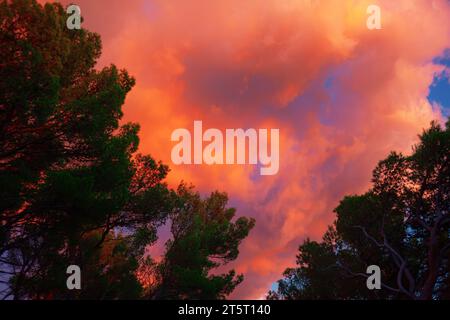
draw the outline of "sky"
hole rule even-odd
[[[409,153],[419,134],[433,120],[444,123],[450,107],[449,72],[450,60],[450,3],[445,0],[264,0],[196,0],[174,1],[162,0],[97,1],[77,0],[84,18],[83,27],[101,34],[103,42],[103,52],[98,67],[114,64],[129,71],[138,82],[128,96],[124,108],[124,120],[141,123],[141,152],[149,154],[171,166],[168,183],[174,187],[183,180],[192,183],[203,195],[215,190],[227,191],[231,206],[237,207],[237,214],[256,218],[256,227],[241,245],[239,258],[230,265],[246,277],[230,297],[246,299],[262,298],[287,267],[294,267],[297,247],[307,237],[318,241],[334,217],[333,210],[345,195],[365,192],[370,186],[371,173],[376,164],[393,150]],[[174,166],[170,156],[174,143],[170,141],[172,131],[179,128],[192,129],[194,120],[202,120],[204,128],[280,128],[280,171],[274,176],[260,176],[258,167],[247,165],[192,165]],[[366,26],[367,8],[372,3],[381,7],[382,30],[368,30]]]

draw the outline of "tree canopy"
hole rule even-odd
[[[335,222],[325,234],[321,242],[306,239],[300,247],[297,257],[297,267],[285,270],[284,278],[279,281],[277,290],[269,292],[268,298],[273,299],[444,299],[450,299],[450,132],[450,120],[444,128],[435,123],[420,136],[420,141],[409,156],[393,152],[384,160],[380,162],[373,172],[372,188],[363,195],[346,196],[335,210],[337,218]],[[381,270],[381,290],[369,290],[366,286],[366,268],[371,265],[378,265]]]
[[[127,72],[112,65],[97,71],[95,67],[101,52],[101,36],[86,30],[69,30],[66,26],[67,15],[63,7],[58,3],[41,5],[34,0],[2,0],[0,4],[0,200],[0,298],[7,299],[128,299],[151,297],[139,276],[150,260],[145,249],[157,241],[157,228],[171,220],[173,232],[182,225],[191,227],[175,233],[160,267],[154,270],[161,278],[166,298],[202,296],[224,298],[243,279],[231,272],[226,276],[211,276],[207,273],[217,266],[210,258],[217,254],[225,263],[237,258],[239,244],[253,226],[253,220],[240,218],[233,222],[234,210],[225,208],[227,196],[218,192],[205,200],[192,191],[171,190],[164,181],[169,171],[168,167],[150,156],[137,153],[139,142],[139,124],[122,122],[122,105],[136,81]],[[83,277],[83,289],[71,291],[66,288],[66,268],[70,265],[80,265]],[[198,261],[191,269],[183,255],[198,256]]]

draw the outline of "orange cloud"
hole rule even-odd
[[[128,70],[137,80],[137,85],[129,95],[125,107],[125,121],[135,121],[141,124],[141,150],[171,165],[170,184],[175,185],[182,179],[193,183],[203,192],[220,189],[228,192],[239,213],[256,217],[258,225],[243,245],[235,268],[245,273],[246,280],[232,296],[240,298],[258,298],[268,290],[272,282],[280,277],[284,269],[294,263],[296,247],[306,237],[319,238],[333,218],[332,210],[345,194],[362,192],[368,187],[372,168],[391,150],[409,151],[419,132],[434,119],[442,120],[441,112],[427,101],[428,89],[435,74],[442,69],[431,62],[450,44],[450,6],[446,0],[377,0],[382,10],[382,30],[370,31],[366,28],[366,8],[373,1],[315,0],[288,0],[142,1],[95,1],[79,0],[87,27],[103,35],[104,49],[101,64],[113,63]],[[205,127],[224,128],[280,128],[280,170],[277,176],[259,177],[255,168],[247,166],[173,166],[170,160],[172,130],[183,127],[191,128],[194,120],[202,120]]]

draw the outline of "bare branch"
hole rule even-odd
[[[364,227],[359,225],[354,227],[361,230],[366,237],[379,247],[383,247],[387,249],[390,253],[395,263],[399,269],[397,276],[397,284],[401,292],[413,299],[415,299],[414,291],[415,285],[415,281],[407,266],[406,260],[390,245],[385,234],[382,228],[383,244],[370,235]],[[404,273],[408,279],[409,286],[408,290],[404,287],[402,281]]]
[[[340,262],[339,262],[335,265],[341,268],[352,276],[356,276],[366,278],[366,279],[369,278],[369,275],[364,273],[357,273],[350,270],[350,269]],[[401,291],[400,289],[396,288],[394,288],[385,284],[382,282],[381,281],[381,286],[386,289],[396,293],[400,293]]]

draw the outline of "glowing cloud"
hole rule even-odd
[[[441,54],[450,44],[450,4],[444,0],[377,0],[382,12],[382,29],[369,31],[366,26],[367,8],[372,1],[331,0],[317,1],[288,0],[142,1],[96,1],[78,0],[85,19],[84,26],[101,34],[105,43],[101,64],[113,63],[128,70],[137,80],[137,85],[129,95],[125,108],[125,120],[141,123],[141,151],[161,159],[171,166],[170,183],[175,185],[182,179],[193,183],[203,192],[218,188],[227,191],[239,214],[257,217],[257,227],[243,244],[236,266],[237,270],[245,273],[246,281],[235,291],[234,298],[257,298],[264,294],[285,268],[294,264],[296,248],[304,237],[318,238],[333,219],[332,211],[344,194],[361,192],[368,187],[371,171],[376,163],[392,150],[409,151],[418,134],[433,119],[443,120],[439,110],[426,100],[433,76],[444,68],[432,63],[433,58]],[[278,175],[262,177],[255,173],[259,168],[243,165],[219,166],[175,166],[171,164],[170,155],[173,144],[170,140],[172,130],[189,127],[198,119],[206,126],[224,130],[228,128],[280,128],[280,167]]]

